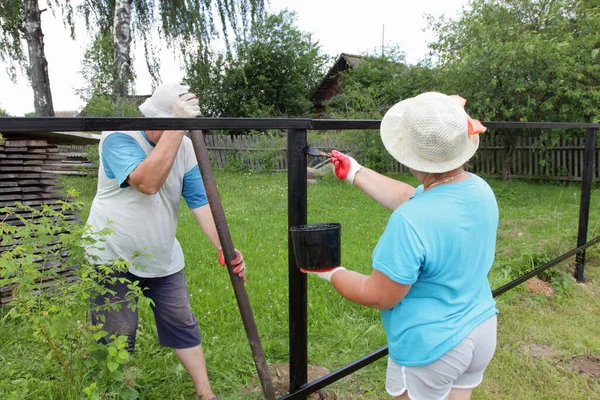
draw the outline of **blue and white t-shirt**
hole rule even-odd
[[[434,187],[424,192],[422,186],[418,187],[413,197],[394,211],[372,255],[373,267],[383,273],[395,282],[412,286],[405,298],[396,307],[380,312],[386,334],[390,358],[396,363],[403,366],[424,366],[438,359],[457,345],[476,327],[497,312],[487,276],[494,260],[496,239],[499,215],[496,199],[489,185],[479,177],[471,174],[470,178],[460,182]]]
[[[96,239],[104,240],[86,248],[88,254],[99,258],[94,262],[109,263],[116,259],[121,258],[131,263],[130,272],[141,277],[158,277],[170,275],[184,268],[183,250],[175,237],[180,200],[182,194],[190,210],[208,204],[206,194],[191,141],[187,136],[183,138],[169,175],[160,190],[154,195],[143,194],[126,182],[129,175],[154,149],[154,144],[150,142],[144,131],[130,131],[128,132],[103,132],[99,146],[100,155],[97,192],[92,204],[88,221],[93,233],[109,228],[113,234],[97,235]]]

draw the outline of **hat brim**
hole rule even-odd
[[[441,173],[453,170],[462,166],[474,155],[479,146],[479,135],[474,135],[465,140],[464,147],[459,154],[452,159],[442,162],[429,160],[422,157],[412,148],[409,140],[407,140],[406,133],[398,128],[404,114],[414,98],[409,98],[398,103],[388,110],[382,120],[380,128],[380,134],[384,146],[391,156],[401,164],[411,169],[423,172],[434,173]],[[465,135],[468,135],[467,130],[467,121],[465,118]]]

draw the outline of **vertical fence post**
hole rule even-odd
[[[590,202],[593,174],[595,141],[596,128],[588,128],[586,131],[584,162],[582,181],[580,206],[578,235],[577,244],[577,248],[587,242],[587,236],[589,216]],[[575,279],[580,283],[584,282],[585,250],[576,254]]]
[[[290,392],[298,391],[308,380],[307,372],[308,368],[307,349],[308,344],[307,337],[307,279],[305,274],[301,273],[297,267],[289,228],[307,223],[307,159],[304,150],[307,145],[307,131],[290,129],[287,133],[288,215],[288,268],[289,302],[289,352]]]

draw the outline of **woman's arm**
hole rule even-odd
[[[406,285],[395,282],[379,271],[374,269],[370,276],[365,275],[352,271],[341,269],[331,276],[331,282],[334,287],[342,296],[351,301],[358,304],[382,310],[390,309],[402,301],[410,289],[412,285]]]
[[[362,167],[356,174],[354,178],[353,184],[359,188],[377,202],[392,211],[405,202],[414,195],[415,189],[413,186],[386,176],[365,167]]]

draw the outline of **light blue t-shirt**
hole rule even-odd
[[[432,363],[452,349],[480,324],[497,313],[487,276],[494,260],[499,213],[495,196],[487,183],[476,175],[470,174],[470,178],[463,181],[437,186],[423,192],[423,186],[418,187],[413,197],[394,211],[372,255],[373,267],[383,273],[395,282],[412,286],[406,296],[399,304],[388,310],[380,311],[387,339],[390,359],[401,366],[422,366]]]

